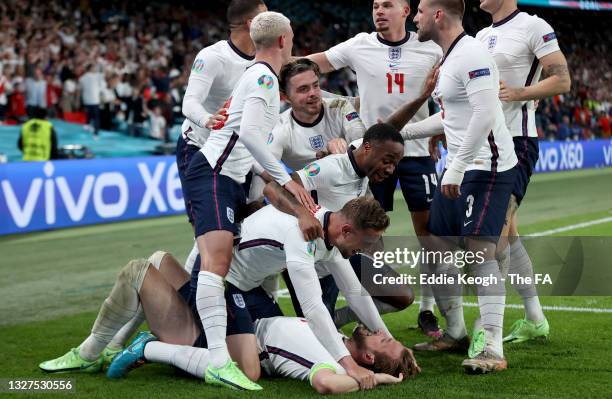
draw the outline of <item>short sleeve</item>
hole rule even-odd
[[[499,83],[495,77],[495,68],[492,56],[483,48],[481,49],[474,49],[464,56],[455,66],[458,74],[457,78],[462,81],[466,90],[468,96],[473,94],[482,90],[492,89],[499,90]]]
[[[318,161],[313,162],[296,172],[299,176],[305,189],[308,191],[317,190],[323,188],[328,188],[330,187],[333,176],[338,173],[338,167],[332,168],[329,161],[336,155],[331,155]]]
[[[328,60],[335,69],[340,69],[348,66],[349,67],[354,70],[352,56],[354,53],[354,46],[357,40],[357,36],[336,45],[324,52]]]
[[[531,24],[528,28],[529,42],[529,47],[538,59],[540,59],[547,55],[560,50],[556,34],[552,27],[544,20],[538,17],[533,17]]]

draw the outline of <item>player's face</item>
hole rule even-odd
[[[342,233],[335,244],[342,256],[346,259],[366,249],[371,247],[379,241],[384,231],[378,231],[370,228],[361,230],[349,224],[345,224],[342,228]]]
[[[284,46],[282,49],[282,63],[285,64],[290,60],[292,52],[294,34],[293,33],[292,28],[288,28],[290,29],[285,33],[284,38]]]
[[[379,32],[385,32],[391,29],[397,29],[397,27],[405,25],[405,20],[409,14],[409,6],[401,0],[374,0],[373,3],[372,15],[376,31]]]
[[[417,27],[418,40],[422,42],[432,40],[435,28],[434,23],[434,15],[435,11],[430,5],[430,0],[421,0],[417,8],[417,12],[413,20]]]
[[[392,359],[401,359],[403,352],[406,348],[398,341],[387,336],[383,331],[371,332],[367,329],[361,326],[353,330],[352,337],[360,350],[371,352],[376,356],[376,354],[386,355]]]
[[[365,147],[367,152],[366,162],[369,166],[364,170],[367,170],[367,175],[370,181],[374,183],[380,182],[392,175],[403,156],[404,152],[404,146],[400,143],[388,140],[390,141],[379,142],[375,142]]]
[[[319,84],[319,80],[314,71],[310,70],[297,74],[289,79],[287,97],[295,113],[305,113],[311,115],[318,115],[321,111],[322,102],[321,101],[321,92]]]
[[[492,14],[496,12],[500,9],[503,4],[505,0],[480,0],[480,8],[490,14]]]

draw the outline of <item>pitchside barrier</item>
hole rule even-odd
[[[19,162],[0,164],[0,235],[28,232],[133,219],[179,214],[184,213],[184,204],[174,156],[154,157],[144,157],[84,160],[72,160],[41,162]],[[536,167],[536,172],[548,172],[612,166],[612,140],[596,140],[573,142],[540,142],[540,159]]]

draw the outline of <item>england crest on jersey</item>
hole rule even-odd
[[[323,148],[324,144],[324,141],[322,135],[319,135],[311,137],[308,139],[313,150],[317,151]]]
[[[497,41],[497,36],[490,36],[488,42],[488,50],[490,51],[494,49],[496,45]]]
[[[401,59],[401,47],[390,47],[388,50],[389,60],[397,60]]]

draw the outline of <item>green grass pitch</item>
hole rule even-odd
[[[88,334],[100,304],[110,289],[119,268],[132,258],[145,257],[157,249],[164,249],[184,260],[192,244],[190,229],[183,216],[153,219],[0,238],[0,379],[27,379],[72,378],[75,383],[75,394],[51,394],[51,397],[86,398],[146,398],[168,397],[179,398],[230,398],[247,397],[273,399],[318,396],[306,383],[279,379],[262,380],[263,392],[246,394],[208,387],[203,382],[177,374],[172,368],[160,365],[148,365],[131,373],[126,380],[108,381],[104,375],[46,375],[38,370],[37,363],[60,355],[81,342]],[[574,312],[552,310],[546,311],[551,327],[551,336],[548,341],[505,346],[509,369],[497,375],[467,376],[459,366],[463,356],[443,354],[416,354],[424,373],[414,379],[393,387],[386,387],[350,395],[361,398],[415,398],[420,397],[449,398],[612,398],[611,313]],[[526,235],[612,216],[612,168],[535,176],[520,212],[521,232]],[[401,313],[383,316],[394,336],[409,346],[425,338],[414,328],[418,307],[414,305]],[[544,305],[612,309],[612,297],[546,297],[541,299]],[[388,235],[413,235],[410,218],[398,194]],[[565,235],[612,236],[612,221],[558,233]],[[506,313],[506,328],[523,313],[521,309],[507,308]],[[465,307],[468,328],[476,316],[477,308]],[[281,299],[281,304],[288,315],[292,313],[288,300]],[[35,397],[41,395],[21,393],[6,397]],[[508,302],[520,303],[515,297]]]

